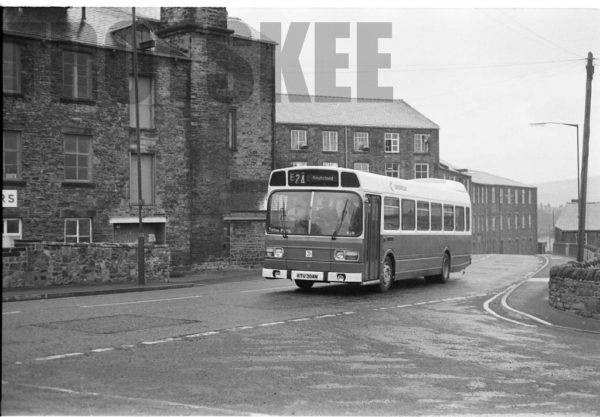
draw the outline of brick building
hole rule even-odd
[[[140,17],[137,23],[141,151],[137,155],[132,68],[132,17],[129,9],[55,7],[47,8],[3,8],[3,190],[17,191],[18,207],[3,207],[3,243],[15,238],[67,242],[136,241],[138,223],[137,158],[141,159],[145,241],[169,244],[174,264],[198,263],[232,257],[231,237],[256,228],[272,162],[272,141],[274,129],[274,43],[261,41],[259,34],[240,21],[228,17],[226,8],[161,8],[160,19]],[[250,258],[262,257],[262,250],[247,253]],[[240,264],[249,260],[237,253]],[[244,246],[233,245],[243,253]]]
[[[473,245],[473,253],[537,254],[537,188],[528,185],[480,171],[468,170],[464,172],[471,176],[472,185],[470,191],[472,203]]]
[[[402,100],[375,100],[371,99],[343,101],[339,98],[279,95],[276,106],[277,122],[274,147],[275,168],[297,165],[330,165],[355,169],[402,178],[436,177],[439,158],[439,126],[421,114]]]

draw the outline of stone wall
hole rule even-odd
[[[569,311],[582,316],[595,318],[600,320],[600,258],[597,258],[591,262],[581,263],[572,262],[562,265],[553,267],[550,272],[549,291],[549,302],[551,306],[560,310]]]
[[[88,284],[137,282],[137,246],[132,244],[101,243],[83,244],[51,243],[44,242],[22,247],[3,249],[2,288],[28,288],[75,284]],[[167,245],[157,245],[152,247],[145,247],[145,276],[146,282],[159,281],[169,281],[170,251]]]
[[[232,264],[247,267],[257,267],[262,265],[265,252],[265,222],[264,221],[248,221],[232,223],[231,232],[230,260]]]

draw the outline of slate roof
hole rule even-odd
[[[555,223],[555,227],[564,231],[578,231],[578,203],[567,203]],[[586,204],[586,222],[585,231],[600,231],[600,202],[591,202]]]
[[[401,128],[440,129],[438,125],[426,117],[402,100],[382,100],[372,99],[366,100],[353,98],[348,101],[344,101],[338,97],[309,96],[280,94],[276,104],[276,123],[346,126]],[[299,102],[301,99],[309,102]]]
[[[86,20],[82,21],[82,7],[8,7],[3,9],[3,33],[59,41],[66,41],[93,46],[118,49],[131,49],[124,36],[118,32],[131,26],[132,22],[131,8],[105,7],[85,7]],[[255,40],[261,40],[261,34],[239,19],[235,18],[228,18],[228,28],[234,31],[234,36]],[[153,52],[185,58],[186,54],[171,45],[166,41],[158,38]],[[144,26],[154,33],[160,26],[160,20],[136,13],[139,24]]]
[[[471,176],[472,182],[476,184],[487,185],[509,186],[531,188],[537,188],[537,187],[499,176],[485,172],[473,170],[468,170],[463,173]]]

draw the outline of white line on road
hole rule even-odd
[[[3,312],[2,315],[10,315],[22,313],[22,311],[10,311],[6,312]]]
[[[70,389],[48,386],[30,384],[16,383],[11,385],[23,387],[56,392],[73,395],[84,396],[89,396],[136,402],[146,404],[151,404],[170,407],[178,407],[185,408],[207,412],[212,415],[216,413],[231,415],[248,415],[252,416],[265,415],[263,414],[245,412],[238,410],[212,407],[195,404],[191,404],[185,403],[147,398],[132,397],[88,391],[79,391]],[[3,385],[11,383],[2,381]]]
[[[288,289],[293,287],[285,287],[281,286],[279,287],[273,287],[261,289],[245,290],[239,292],[241,293],[245,293],[258,292],[274,290],[281,289]]]
[[[76,352],[78,353],[69,353],[60,355],[56,355],[45,357],[37,358],[34,360],[39,361],[47,361],[72,357],[85,355],[82,353]]]
[[[152,303],[154,302],[173,301],[188,299],[191,299],[203,297],[203,295],[197,295],[195,296],[177,297],[171,298],[167,298],[147,300],[132,301],[126,302],[112,303],[102,304],[88,305],[84,305],[78,306],[81,308],[87,308],[102,307],[133,304]]]
[[[539,277],[535,278],[532,278],[527,281],[529,282],[541,282],[545,283],[549,282],[549,277]]]

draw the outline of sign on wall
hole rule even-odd
[[[3,208],[8,207],[17,207],[17,190],[4,190],[3,188],[2,193],[2,206]]]

